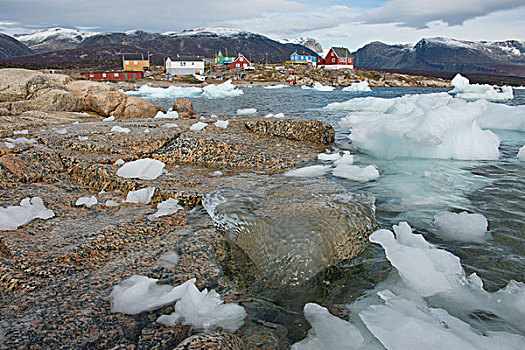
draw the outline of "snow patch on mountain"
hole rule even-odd
[[[16,39],[24,43],[37,44],[51,39],[58,40],[71,40],[69,41],[80,43],[86,38],[101,33],[95,32],[82,32],[78,30],[58,27],[52,28],[37,30],[30,34],[16,34],[14,35]]]
[[[161,35],[168,36],[195,36],[202,35],[209,36],[230,37],[240,35],[255,34],[241,29],[221,27],[206,27],[202,28],[184,30],[181,32],[165,32]]]

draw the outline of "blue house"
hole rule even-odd
[[[289,63],[300,64],[307,64],[312,66],[315,67],[317,66],[317,56],[306,53],[301,53],[295,52],[291,54]]]

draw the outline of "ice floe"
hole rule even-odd
[[[83,141],[87,141],[89,138],[86,136],[78,136],[78,140]]]
[[[264,116],[266,118],[283,118],[286,116],[282,113],[279,113],[275,114],[271,113],[269,113]]]
[[[76,206],[82,206],[82,205],[89,208],[90,207],[94,205],[98,204],[98,202],[97,198],[94,195],[87,197],[79,197],[75,203]]]
[[[322,176],[326,174],[331,170],[331,166],[327,165],[312,165],[314,166],[309,166],[301,168],[291,170],[284,173],[285,176],[298,177],[317,177]]]
[[[488,223],[486,218],[480,214],[471,214],[467,212],[456,213],[448,212],[443,212],[435,215],[434,225],[436,226],[438,234],[446,238],[468,242],[483,242],[491,236],[487,231]]]
[[[113,126],[111,130],[113,132],[125,133],[129,133],[131,130],[128,128],[117,126]]]
[[[525,132],[525,106],[511,106],[499,103],[488,103],[487,107],[481,116],[479,117],[478,122],[480,126],[485,129],[506,130],[512,130]]]
[[[332,91],[336,88],[335,87],[329,86],[324,85],[318,82],[317,82],[313,84],[313,89],[317,91],[325,91],[327,92]]]
[[[228,127],[229,121],[219,120],[218,120],[213,124],[217,127],[220,128],[224,128],[224,129]]]
[[[202,122],[197,122],[190,126],[190,130],[193,131],[199,131],[204,129],[209,124]]]
[[[342,164],[337,166],[333,170],[333,176],[339,177],[354,181],[362,182],[366,182],[370,181],[375,180],[379,177],[379,171],[373,165],[369,165],[365,167],[361,167],[354,165],[346,164]]]
[[[144,188],[136,191],[132,191],[128,192],[125,202],[127,203],[142,204],[149,204],[154,193],[156,188],[152,187],[154,188]]]
[[[237,109],[236,113],[239,115],[246,115],[255,114],[257,111],[257,109],[253,108],[245,108],[243,109]]]
[[[368,84],[367,80],[356,83],[354,83],[349,86],[342,89],[343,91],[352,92],[368,92],[372,91]]]
[[[53,211],[46,208],[41,198],[37,197],[26,198],[21,201],[19,206],[0,207],[0,230],[14,230],[23,225],[37,218],[48,219],[55,215]]]
[[[448,92],[459,98],[467,100],[474,100],[483,99],[491,101],[503,101],[513,99],[513,89],[509,86],[497,87],[489,85],[470,84],[469,79],[458,74],[452,79],[451,83],[455,88]]]
[[[203,87],[203,91],[202,96],[209,98],[216,98],[233,97],[241,95],[244,93],[241,89],[239,89],[234,85],[232,84],[231,80],[230,80],[218,85],[208,85]]]
[[[153,220],[159,217],[164,216],[170,215],[177,212],[178,211],[183,209],[183,207],[178,204],[178,200],[171,198],[168,199],[162,202],[157,205],[157,212],[148,216],[148,220]]]
[[[145,158],[134,161],[126,163],[117,171],[117,175],[124,178],[135,178],[147,180],[153,180],[159,177],[162,173],[165,163],[157,160],[148,158]]]
[[[120,158],[113,163],[116,165],[122,165],[126,162],[122,159]]]

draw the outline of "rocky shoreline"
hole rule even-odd
[[[292,217],[308,222],[318,234],[314,243],[324,249],[308,258],[308,270],[299,271],[309,279],[328,267],[355,256],[364,249],[375,224],[370,197],[349,196],[342,188],[322,180],[304,180],[282,176],[285,171],[311,162],[334,143],[334,130],[329,124],[305,119],[268,119],[251,116],[221,116],[217,118],[195,116],[188,106],[174,105],[184,119],[154,118],[162,108],[137,98],[126,96],[108,84],[74,80],[69,77],[16,69],[1,69],[0,77],[0,207],[17,206],[23,198],[39,197],[54,216],[46,220],[36,219],[16,229],[0,230],[0,348],[200,349],[285,349],[305,337],[308,326],[302,314],[281,307],[261,297],[261,290],[249,289],[254,277],[269,281],[276,276],[280,282],[290,273],[297,275],[298,266],[290,266],[276,274],[261,267],[273,258],[271,244],[292,239],[279,236],[278,224]],[[248,313],[243,326],[234,333],[215,328],[202,333],[202,329],[180,324],[170,327],[155,322],[158,316],[172,312],[172,305],[136,315],[112,313],[110,294],[114,285],[135,274],[158,279],[161,284],[178,285],[195,277],[197,288],[215,289],[225,301],[240,303]],[[231,232],[221,229],[201,206],[203,196],[225,188],[235,189],[235,199],[243,192],[261,198],[254,209],[258,218],[231,240]],[[116,174],[122,163],[145,158],[155,159],[166,163],[164,174],[153,180],[123,178]],[[185,209],[153,220],[147,218],[155,211],[155,205],[169,198],[177,199]],[[123,202],[130,191],[155,187],[150,204],[132,204]],[[168,251],[176,251],[181,258],[174,267],[159,266],[158,259]],[[99,203],[89,207],[76,205],[77,198],[94,195]],[[232,205],[216,209],[223,217],[238,209]],[[326,305],[336,314],[344,316],[344,310],[336,305]],[[294,236],[302,244],[310,245],[310,238]],[[193,130],[196,122],[208,124],[203,130]],[[321,212],[324,221],[317,221]]]

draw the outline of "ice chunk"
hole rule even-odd
[[[372,91],[368,84],[369,83],[365,80],[358,83],[354,83],[349,86],[342,89],[343,91],[358,92],[368,92]]]
[[[292,345],[292,350],[331,350],[362,349],[365,344],[365,340],[358,329],[351,323],[330,314],[327,309],[311,302],[304,306],[304,315],[312,327],[308,333],[308,337],[301,341]]]
[[[318,160],[327,161],[335,161],[341,159],[342,156],[338,153],[329,154],[325,153],[322,153],[318,154]]]
[[[97,204],[98,202],[97,198],[93,195],[89,197],[79,197],[75,203],[76,206],[80,206],[84,205],[86,207],[90,207]]]
[[[525,144],[524,146],[520,148],[518,152],[517,157],[520,161],[525,161]]]
[[[317,177],[322,176],[326,174],[330,171],[331,167],[332,166],[326,165],[312,165],[314,166],[310,166],[291,170],[284,173],[285,176],[300,177]]]
[[[235,85],[232,84],[231,80],[230,80],[218,85],[208,85],[203,88],[203,92],[202,96],[209,98],[216,98],[233,97],[238,96],[243,94],[243,91],[241,89],[237,89]]]
[[[28,134],[28,130],[27,129],[23,129],[25,130],[13,131],[13,135]]]
[[[156,188],[152,187],[154,188],[144,188],[136,191],[132,191],[128,192],[127,197],[125,201],[126,203],[145,204],[149,204],[150,201],[153,195]]]
[[[170,110],[165,113],[161,111],[157,112],[157,113],[154,118],[155,119],[178,119],[179,116],[177,111],[174,111]]]
[[[162,255],[157,263],[159,266],[167,268],[172,268],[178,264],[180,258],[178,254],[174,251],[169,251]]]
[[[198,122],[192,125],[191,124],[190,130],[195,131],[203,130],[209,124],[202,122]]]
[[[314,89],[318,91],[333,91],[335,88],[331,86],[327,86],[322,84],[318,82],[315,82],[313,88]]]
[[[114,286],[110,297],[112,301],[111,311],[128,314],[137,314],[146,311],[151,311],[180,299],[186,292],[188,286],[194,283],[195,279],[190,280],[181,285],[174,287],[167,285],[157,285],[158,280],[138,275],[134,275],[118,284]]]
[[[210,175],[214,176],[218,176],[216,177],[221,176],[223,175],[223,172],[221,171],[215,171]]]
[[[405,221],[394,227],[395,236],[390,230],[379,230],[373,233],[369,238],[371,242],[380,244],[385,250],[386,255],[391,264],[396,268],[404,282],[417,292],[420,296],[430,296],[440,292],[451,290],[455,287],[459,279],[464,277],[464,272],[460,264],[460,259],[447,251],[438,249],[434,246],[426,242],[424,238],[420,235],[413,234],[409,225]]]
[[[174,198],[170,198],[162,202],[157,205],[157,212],[148,216],[148,220],[153,220],[159,217],[163,216],[170,215],[177,212],[178,211],[183,209],[183,207],[178,204],[178,200],[172,199]]]
[[[500,88],[488,85],[470,84],[469,80],[459,74],[458,74],[452,79],[451,83],[455,88],[448,92],[455,95],[456,97],[467,100],[473,100],[484,99],[492,101],[501,101],[513,99],[513,91],[511,86],[504,86]]]
[[[117,171],[117,175],[124,178],[135,178],[147,180],[153,180],[159,177],[162,173],[165,163],[157,160],[148,158],[145,158],[134,161],[126,163]]]
[[[113,163],[116,165],[123,165],[125,163],[124,160],[123,160],[120,158]]]
[[[111,130],[112,132],[129,133],[131,130],[128,128],[117,126],[113,126]]]
[[[105,206],[108,207],[115,207],[121,205],[117,202],[112,200],[108,200],[105,202]]]
[[[324,109],[332,110],[355,111],[380,112],[386,113],[389,108],[396,102],[396,99],[392,99],[369,97],[363,98],[356,98],[343,102],[336,102],[328,104]]]
[[[220,128],[225,128],[223,129],[227,128],[227,127],[229,123],[229,121],[218,120],[213,124],[217,127]]]
[[[265,118],[283,118],[286,116],[282,113],[278,113],[276,114],[270,113],[265,115]]]
[[[209,291],[206,289],[200,292],[194,284],[195,278],[187,286],[180,299],[175,305],[175,311],[169,315],[163,315],[158,318],[157,322],[170,326],[172,326],[180,322],[187,325],[191,325],[199,329],[209,330],[220,327],[231,332],[235,331],[243,325],[246,313],[243,307],[237,304],[233,303],[224,304],[219,294],[213,290]]]
[[[11,149],[15,147],[15,144],[5,141],[7,142],[4,142],[5,147],[8,147],[6,148]]]
[[[86,136],[78,136],[78,139],[81,141],[87,141],[89,138]]]
[[[0,230],[14,230],[23,225],[37,218],[48,219],[54,216],[54,212],[44,206],[42,198],[37,197],[26,198],[21,201],[19,206],[0,207]]]
[[[468,242],[482,242],[489,238],[490,236],[487,231],[488,223],[486,218],[480,214],[470,214],[467,212],[456,213],[446,212],[435,215],[434,223],[437,228],[437,234],[444,237],[456,240]]]
[[[125,92],[128,95],[139,95],[151,98],[159,98],[157,99],[166,98],[196,97],[202,94],[202,89],[198,87],[186,87],[176,86],[172,85],[167,88],[161,88],[153,87],[146,85],[142,85],[138,90]]]
[[[479,118],[478,122],[481,128],[488,129],[516,130],[517,131],[525,132],[525,106],[510,106],[499,103],[488,103],[487,108]]]
[[[115,118],[114,116],[110,116],[108,117],[103,119],[103,121],[107,122],[112,121],[116,120],[115,119]]]
[[[178,124],[174,123],[167,123],[163,125],[163,127],[170,128],[178,127]]]
[[[67,132],[68,132],[66,128],[61,128],[63,129],[55,129],[54,131],[59,134],[67,134]]]
[[[28,139],[25,137],[20,137],[16,139],[10,138],[6,138],[6,142],[7,141],[15,145],[34,144],[39,143],[34,139]]]
[[[150,133],[150,129],[148,128],[146,128],[142,131],[145,133]]]
[[[379,172],[373,165],[369,165],[363,168],[355,165],[347,164],[343,164],[336,166],[333,170],[333,175],[335,176],[344,178],[350,180],[361,182],[366,182],[374,180],[379,178]]]
[[[345,165],[349,165],[353,164],[354,160],[353,154],[352,156],[349,151],[343,151],[343,155],[341,158],[334,161],[334,165],[336,166]]]
[[[289,86],[282,84],[278,84],[280,85],[271,85],[263,87],[266,89],[279,89],[284,88]]]
[[[253,108],[246,108],[244,109],[237,109],[236,113],[239,115],[246,115],[255,114],[257,111],[257,109]]]

